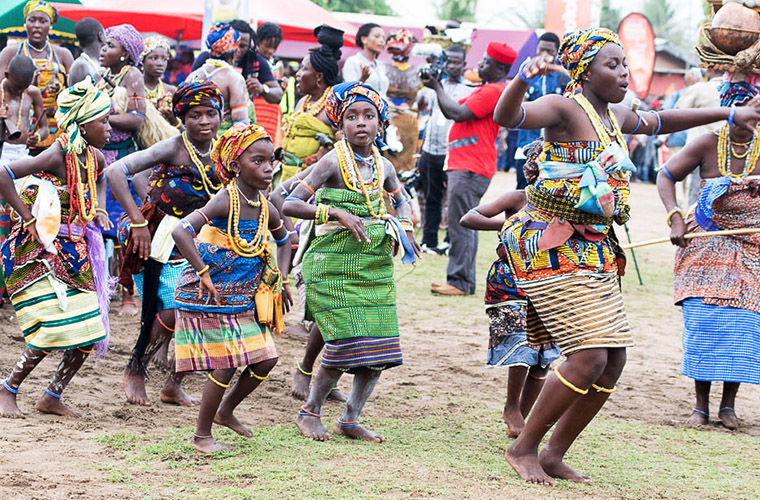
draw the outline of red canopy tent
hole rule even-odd
[[[110,0],[88,0],[85,5],[54,3],[62,17],[76,21],[86,17],[96,18],[106,27],[124,23],[132,24],[138,31],[159,33],[173,39],[196,40],[203,38],[202,27],[204,8],[204,0],[131,0],[120,5]],[[356,30],[354,26],[334,16],[328,11],[307,0],[289,0],[285,2],[263,2],[250,0],[249,15],[259,24],[269,21],[281,26],[285,40],[316,42],[312,32],[314,27],[324,23],[346,31],[345,40],[347,45],[353,46]]]

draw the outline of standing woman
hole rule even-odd
[[[599,28],[572,32],[564,38],[558,56],[571,78],[564,95],[547,95],[531,102],[523,102],[532,78],[560,69],[545,53],[525,62],[503,93],[494,112],[494,121],[503,127],[544,129],[545,141],[538,161],[540,172],[537,181],[526,189],[527,206],[508,220],[503,234],[505,250],[518,286],[526,294],[528,303],[527,324],[535,327],[534,345],[555,341],[567,358],[548,378],[522,433],[507,450],[506,460],[525,481],[555,485],[557,478],[586,483],[591,480],[563,463],[565,453],[614,391],[626,361],[626,348],[634,345],[617,277],[624,272],[624,258],[611,228],[613,222],[622,224],[629,219],[629,179],[635,168],[629,159],[624,134],[639,133],[650,135],[665,134],[730,117],[728,108],[654,111],[639,114],[619,104],[626,95],[629,75],[623,49],[615,33]],[[732,117],[737,125],[747,127],[749,121],[760,118],[757,104],[736,109]],[[556,424],[555,430],[539,456],[537,447],[549,429]]]
[[[145,89],[145,97],[162,115],[170,124],[176,127],[180,127],[180,122],[172,113],[171,99],[177,87],[162,81],[168,65],[171,48],[168,40],[164,36],[156,35],[144,39],[144,49],[140,57],[140,61],[143,72],[143,81]]]
[[[377,59],[384,50],[386,39],[384,31],[379,25],[372,23],[363,24],[358,30],[356,37],[356,45],[362,50],[354,55],[346,59],[343,67],[342,74],[344,81],[357,81],[362,80],[362,72],[364,68],[368,68],[370,75],[364,82],[380,92],[382,96],[386,96],[389,86],[389,79],[383,67]]]
[[[43,96],[43,102],[47,115],[50,133],[47,138],[30,148],[32,155],[38,154],[52,144],[60,133],[54,119],[54,115],[58,108],[56,102],[57,96],[66,86],[67,73],[73,63],[73,58],[70,52],[65,48],[51,45],[48,37],[51,27],[58,19],[58,11],[50,4],[41,0],[29,0],[23,10],[27,39],[17,46],[6,46],[0,54],[0,77],[4,76],[12,57],[17,54],[22,54],[32,59],[37,69],[37,75],[32,84],[39,88]]]

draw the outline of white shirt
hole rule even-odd
[[[342,74],[344,81],[348,82],[353,81],[357,81],[361,78],[362,68],[365,65],[371,69],[370,75],[365,83],[371,86],[376,90],[385,98],[389,85],[389,79],[385,73],[384,69],[379,63],[377,59],[370,61],[361,51],[345,60],[342,70]]]

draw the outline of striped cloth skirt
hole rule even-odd
[[[690,298],[682,301],[682,310],[684,321],[684,328],[682,336],[683,352],[681,370],[682,374],[690,378],[701,381],[720,381],[759,384],[760,380],[760,313],[734,307],[705,304],[702,298]]]
[[[11,298],[21,329],[28,347],[33,349],[46,351],[57,350],[65,350],[87,346],[104,339],[106,335],[103,323],[101,319],[98,300],[96,292],[84,291],[59,283],[64,291],[60,300],[49,279],[43,278],[15,293]]]
[[[357,337],[326,341],[323,351],[322,360],[322,367],[336,369],[354,374],[358,368],[368,368],[378,370],[383,370],[403,364],[400,342],[398,336],[390,337]]]
[[[279,357],[274,342],[274,334],[259,325],[254,310],[233,314],[195,312],[176,310],[175,345],[176,372],[203,371],[243,367]]]
[[[615,348],[630,347],[634,345],[629,323],[625,313],[622,297],[616,274],[597,275],[573,274],[532,281],[521,281],[517,284],[528,296],[527,320],[528,339],[532,346],[556,342],[564,355],[569,355],[576,351],[593,348]]]

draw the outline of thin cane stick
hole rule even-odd
[[[639,280],[640,286],[643,286],[643,282],[639,266],[637,260],[635,252],[631,248],[631,253],[637,275]],[[627,236],[628,244],[632,244],[628,225],[625,222],[624,227]]]
[[[706,232],[693,233],[684,235],[684,239],[690,239],[717,236],[746,235],[756,234],[760,233],[760,228],[741,228],[743,229],[722,230]],[[647,240],[620,246],[624,249],[629,249],[658,244],[667,243],[671,242],[670,238],[658,238],[660,239]]]

